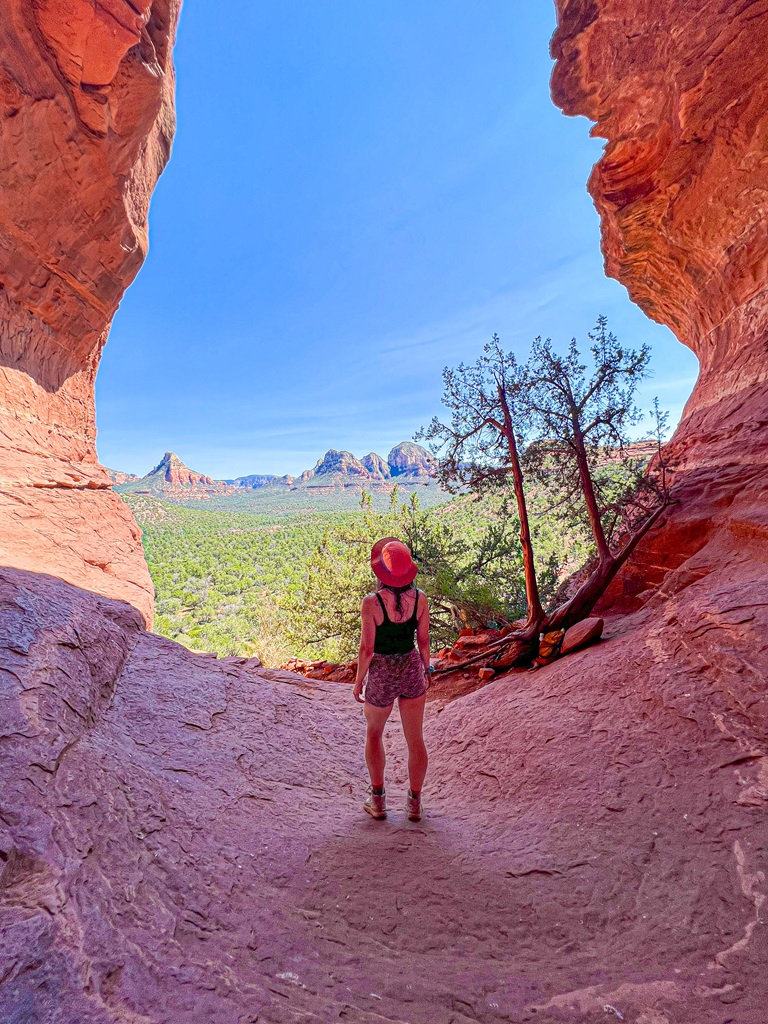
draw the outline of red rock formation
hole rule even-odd
[[[367,477],[368,473],[362,463],[349,452],[330,449],[316,465],[312,474],[316,477],[333,474],[358,477]]]
[[[375,478],[387,479],[391,475],[390,466],[377,454],[372,452],[362,458],[361,463],[370,475]]]
[[[54,574],[99,593],[124,598],[151,617],[152,587],[141,552],[140,534],[126,506],[111,492],[109,480],[96,457],[93,388],[99,357],[120,298],[141,265],[147,249],[147,211],[152,188],[167,159],[174,127],[171,46],[180,0],[6,0],[0,22],[0,306],[0,562]]]
[[[162,461],[152,472],[157,473],[162,472],[164,479],[169,483],[175,486],[195,486],[200,484],[213,485],[214,481],[211,477],[190,470],[179,458],[175,453],[166,452]]]
[[[105,468],[110,481],[114,485],[118,485],[136,482],[140,479],[137,475],[117,470],[113,470],[105,466]]]
[[[332,1020],[342,1006],[351,1021],[541,1021],[578,1024],[610,1018],[606,1005],[637,1024],[759,1024],[765,997],[762,913],[768,796],[764,686],[768,618],[763,575],[691,588],[614,626],[607,641],[543,669],[497,680],[475,694],[431,710],[426,727],[431,760],[425,822],[411,829],[404,821],[405,759],[396,724],[388,731],[390,820],[373,825],[363,814],[362,716],[347,688],[201,657],[144,631],[134,610],[40,576],[8,570],[0,574],[0,644],[4,770],[0,828],[0,1020],[68,1024],[171,1020],[179,1024]]]
[[[238,494],[238,487],[232,484],[215,480],[209,476],[197,472],[188,468],[174,452],[166,452],[161,462],[142,478],[134,477],[118,484],[120,493],[150,494],[159,499],[171,500],[198,500],[202,501],[218,496],[230,496]]]
[[[768,140],[768,6],[765,2],[742,2],[725,9],[718,3],[652,2],[629,6],[618,0],[603,0],[587,5],[563,0],[552,48],[557,60],[552,82],[555,99],[567,113],[583,113],[596,122],[594,132],[608,140],[605,153],[593,171],[589,187],[601,217],[606,270],[626,285],[632,297],[652,317],[668,325],[700,358],[700,377],[669,450],[676,467],[674,495],[681,503],[645,543],[631,565],[611,589],[603,608],[617,601],[633,608],[637,594],[659,583],[666,572],[694,554],[719,530],[727,528],[752,537],[764,536],[766,525],[761,507],[768,448],[765,410],[768,399],[768,203],[763,170]]]
[[[413,442],[402,442],[394,447],[387,456],[387,462],[392,477],[401,476],[406,476],[410,477],[419,476],[429,477],[434,476],[435,459],[425,448]]]
[[[768,194],[765,189],[764,162],[768,141],[768,7],[763,0],[745,0],[727,6],[710,0],[692,6],[688,0],[649,0],[629,5],[622,0],[559,0],[560,26],[551,45],[556,60],[552,94],[568,114],[583,114],[595,121],[594,134],[608,139],[604,155],[593,170],[589,187],[601,217],[606,270],[625,284],[632,298],[653,318],[670,326],[682,343],[694,350],[702,370],[676,441],[689,466],[747,461],[763,424],[749,422],[764,405],[768,367],[765,342],[768,325]]]

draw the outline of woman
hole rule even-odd
[[[429,630],[429,613],[425,596],[412,585],[418,571],[407,546],[395,538],[388,537],[376,542],[371,553],[371,566],[379,582],[376,593],[365,596],[361,609],[361,637],[354,694],[356,701],[363,703],[367,727],[365,754],[371,783],[364,808],[374,819],[384,819],[387,813],[384,783],[385,753],[383,743],[384,728],[397,697],[403,730],[408,747],[408,766],[410,786],[406,803],[408,820],[419,821],[422,815],[421,791],[427,768],[428,759],[422,733],[428,674],[430,667]],[[362,696],[366,674],[368,679]]]

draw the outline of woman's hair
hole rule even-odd
[[[395,606],[397,613],[401,612],[401,596],[405,593],[416,589],[413,582],[401,587],[396,587],[386,584],[379,580],[377,588],[379,590],[386,589],[392,592],[395,596]]]

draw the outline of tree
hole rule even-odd
[[[427,428],[416,434],[417,439],[425,439],[438,460],[438,476],[443,485],[454,492],[463,486],[475,491],[507,484],[511,480],[517,508],[526,593],[526,634],[537,635],[544,617],[536,570],[522,466],[527,426],[524,398],[527,387],[526,373],[512,354],[503,352],[498,335],[494,334],[482,357],[472,366],[461,364],[455,369],[445,368],[443,372],[443,404],[451,414],[449,422],[445,423],[435,417]]]
[[[558,489],[560,502],[567,515],[584,511],[595,546],[596,563],[588,578],[571,599],[547,617],[547,628],[564,628],[588,614],[633,550],[658,518],[669,499],[665,489],[652,488],[644,474],[644,463],[628,454],[629,431],[642,417],[635,400],[638,383],[647,376],[650,351],[646,344],[637,349],[625,349],[608,329],[606,317],[601,316],[590,335],[590,365],[585,364],[574,339],[563,356],[554,351],[551,340],[535,339],[527,367],[524,412],[538,442],[528,448],[528,465],[536,478]]]
[[[649,348],[625,349],[608,329],[606,317],[600,317],[590,336],[589,356],[584,362],[574,339],[564,354],[556,352],[550,339],[537,338],[525,365],[503,350],[496,334],[477,363],[444,370],[443,403],[451,415],[446,423],[436,417],[418,436],[427,440],[438,461],[440,479],[450,490],[466,487],[477,493],[489,488],[511,489],[517,505],[526,588],[526,625],[509,636],[510,650],[503,653],[505,666],[530,657],[538,633],[568,627],[588,614],[641,539],[658,519],[669,500],[666,484],[666,468],[661,455],[661,441],[665,428],[664,416],[655,404],[657,449],[654,472],[647,472],[647,459],[632,452],[629,434],[642,417],[635,399],[639,382],[648,375]],[[539,508],[544,494],[553,499],[545,515],[553,512],[576,532],[586,524],[595,554],[586,580],[569,600],[545,614],[542,606],[529,513],[530,497]]]
[[[369,564],[370,547],[382,536],[397,536],[409,545],[419,568],[417,583],[430,602],[433,642],[438,646],[453,642],[457,628],[467,625],[485,625],[489,619],[499,620],[519,613],[519,593],[513,586],[506,601],[498,584],[501,574],[517,581],[521,576],[513,539],[503,523],[492,523],[472,531],[456,530],[455,524],[430,511],[421,510],[415,493],[404,503],[394,491],[388,511],[374,511],[364,493],[361,504],[362,513],[328,529],[309,560],[300,586],[285,601],[286,627],[297,649],[342,662],[355,656],[359,639],[359,618],[361,598],[376,585]]]

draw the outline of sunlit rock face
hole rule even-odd
[[[746,424],[752,409],[736,408],[752,393],[762,395],[768,371],[767,325],[768,251],[768,8],[762,2],[689,2],[685,0],[642,0],[628,5],[624,0],[558,1],[560,24],[551,48],[557,61],[553,77],[553,97],[567,114],[584,114],[595,122],[594,134],[608,140],[604,155],[595,168],[588,185],[602,220],[602,243],[607,272],[625,284],[631,297],[652,318],[671,327],[681,342],[694,350],[701,364],[700,380],[686,410],[685,438]],[[696,458],[711,461],[722,453],[701,451]],[[713,418],[701,420],[705,409],[718,406]]]
[[[125,599],[151,619],[153,592],[142,553],[139,531],[97,460],[95,445],[94,380],[100,354],[120,299],[140,267],[147,250],[147,212],[152,189],[167,160],[174,128],[172,43],[181,0],[34,0],[5,0],[0,25],[0,563],[53,574],[99,594]]]
[[[558,1],[560,24],[553,41],[553,97],[567,114],[584,114],[595,122],[594,133],[608,140],[603,156],[594,169],[588,186],[600,215],[606,268],[648,315],[666,325],[698,356],[701,374],[669,451],[675,468],[673,494],[679,503],[642,548],[612,593],[647,590],[724,530],[731,531],[734,558],[743,552],[742,538],[753,544],[768,541],[764,482],[768,449],[768,198],[768,6],[761,2],[691,4],[685,0],[643,0],[629,5],[622,0]]]

